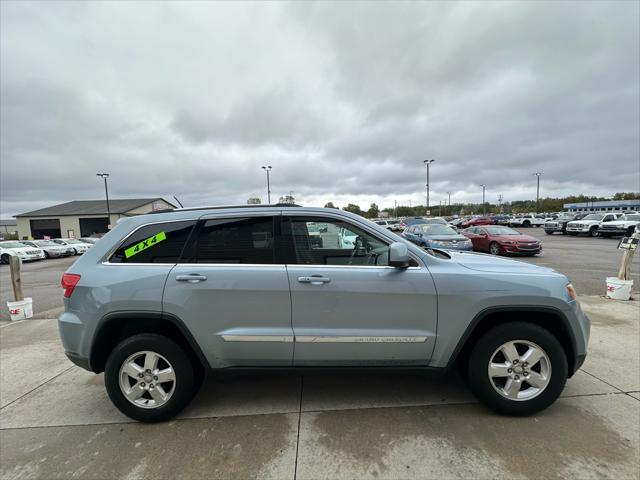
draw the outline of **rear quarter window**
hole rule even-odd
[[[196,222],[195,220],[183,221],[153,224],[139,228],[124,241],[113,254],[109,260],[112,263],[178,263],[181,253]]]

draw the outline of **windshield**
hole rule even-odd
[[[430,223],[441,224],[447,225],[446,224],[448,223],[442,218],[431,218],[429,219],[426,220]]]
[[[418,227],[421,233],[425,235],[458,235],[458,233],[452,228],[445,224],[435,223],[430,224],[425,224]]]
[[[35,242],[37,246],[57,246],[59,245],[54,242],[49,240],[43,240]]]
[[[0,242],[0,247],[8,249],[19,248],[28,248],[28,246],[19,242]]]
[[[604,214],[590,214],[583,218],[583,220],[601,220],[604,218]]]
[[[84,243],[76,239],[67,239],[63,241],[68,244],[79,244]]]
[[[617,220],[636,221],[640,221],[640,214],[624,214]]]
[[[496,226],[487,226],[485,228],[488,233],[492,235],[520,235],[520,233],[513,229],[508,227]]]

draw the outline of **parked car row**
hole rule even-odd
[[[435,248],[449,250],[459,250],[487,252],[493,255],[510,254],[535,255],[542,251],[542,245],[540,240],[532,236],[523,234],[509,227],[497,225],[489,225],[473,226],[459,232],[449,225],[435,224],[415,224],[405,229],[401,236],[423,248]]]
[[[74,255],[81,255],[88,251],[92,244],[78,239],[58,238],[59,239],[45,240],[0,241],[0,263],[4,264],[8,264],[10,255],[16,255],[23,261],[35,261],[47,258],[55,258],[66,257]]]
[[[637,227],[640,223],[640,213],[631,212],[625,213],[596,213],[590,214],[578,220],[569,221],[566,225],[565,229],[567,234],[575,236],[581,234],[586,234],[592,237],[600,236],[605,237],[615,236],[632,235]]]

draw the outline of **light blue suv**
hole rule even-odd
[[[146,422],[167,420],[184,408],[196,392],[206,372],[273,370],[301,371],[323,367],[443,371],[458,367],[478,398],[494,410],[510,415],[527,415],[548,407],[561,393],[567,380],[585,360],[590,323],[582,311],[567,277],[551,269],[473,253],[422,249],[362,217],[339,210],[276,205],[177,210],[133,217],[122,221],[78,260],[62,276],[65,310],[59,318],[60,334],[67,356],[76,364],[95,373],[104,372],[107,391],[114,404],[129,417]]]

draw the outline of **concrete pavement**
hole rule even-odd
[[[66,361],[61,351],[54,320],[32,320],[0,326],[0,479],[46,478],[299,478],[567,478],[638,478],[640,466],[640,304],[616,302],[596,297],[581,297],[582,306],[594,321],[589,353],[584,368],[569,381],[561,399],[544,412],[529,418],[499,417],[482,407],[456,377],[444,381],[412,375],[336,375],[239,377],[207,382],[193,403],[175,421],[154,425],[137,424],[119,413],[108,400],[101,376],[85,372]]]

